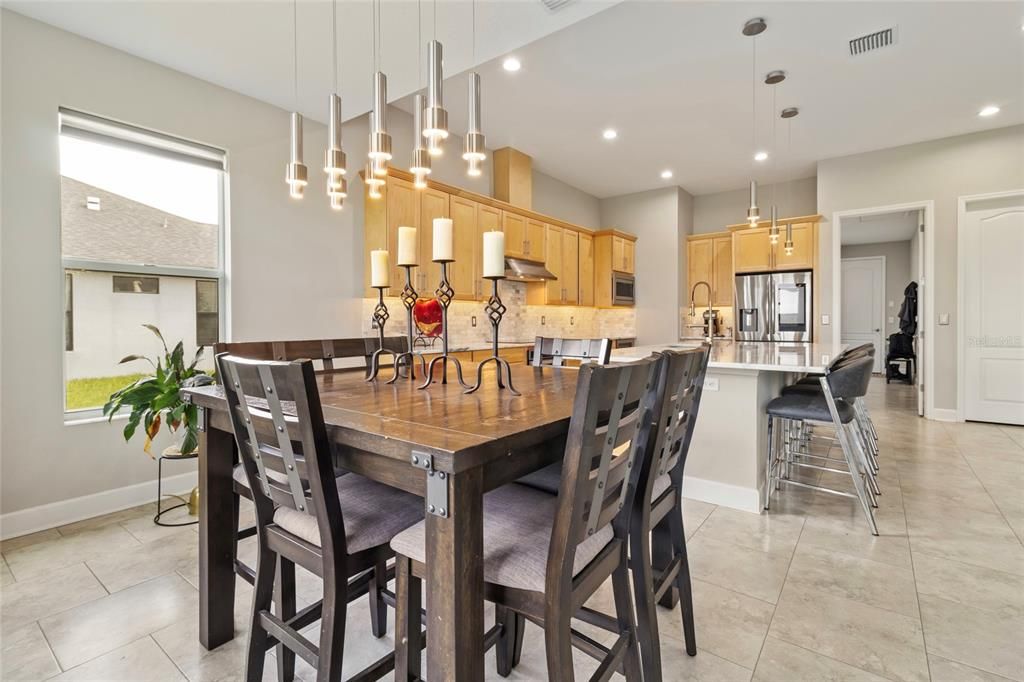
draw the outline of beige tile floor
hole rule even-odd
[[[684,510],[692,566],[699,654],[693,658],[684,655],[679,610],[660,612],[666,680],[1024,680],[1024,429],[978,424],[926,422],[913,415],[911,390],[875,380],[868,399],[881,439],[880,537],[872,538],[854,501],[797,489],[784,490],[775,500],[770,514],[758,516],[687,500]],[[3,542],[0,546],[0,680],[226,680],[241,679],[250,588],[243,583],[237,588],[236,640],[210,653],[197,642],[197,556],[195,528],[167,529],[152,526],[149,505]],[[394,645],[390,635],[378,641],[369,636],[366,601],[352,605],[346,648],[348,673],[356,671]],[[544,680],[542,632],[530,625],[523,662],[510,679]],[[300,575],[300,600],[315,600],[320,584],[311,575]],[[595,669],[589,658],[576,654],[579,676]],[[269,657],[265,677],[274,680],[274,659]],[[312,670],[299,663],[299,675],[312,680]],[[498,679],[488,655],[487,679]],[[595,599],[598,604],[611,602],[605,589]],[[241,552],[251,557],[255,549],[249,539]]]

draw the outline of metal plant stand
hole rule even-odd
[[[433,382],[435,364],[441,363],[441,384],[448,384],[448,362],[454,363],[458,381],[462,387],[469,388],[469,384],[464,381],[462,368],[459,360],[449,355],[448,328],[448,309],[454,297],[454,290],[451,286],[448,277],[448,265],[452,260],[434,260],[441,266],[441,280],[435,292],[437,298],[442,308],[442,354],[433,358],[426,369],[426,381],[418,388],[425,389]]]
[[[379,347],[371,355],[366,382],[376,381],[380,368],[380,357],[384,354],[392,355],[394,368],[397,375],[398,367],[397,360],[398,354],[391,350],[385,348],[385,325],[390,316],[384,301],[384,289],[389,287],[375,287],[378,291],[378,300],[373,313],[373,320],[378,329]]]
[[[406,351],[395,356],[395,375],[385,383],[394,383],[401,374],[400,370],[402,364],[407,364],[407,378],[414,381],[416,377],[415,366],[415,360],[419,359],[422,371],[426,372],[426,364],[422,355],[418,355],[413,352],[414,334],[413,308],[418,298],[418,294],[412,285],[411,271],[414,266],[410,265],[401,265],[405,272],[405,284],[400,295],[400,299],[407,311],[407,335],[408,343]]]
[[[493,354],[478,365],[476,384],[464,392],[468,394],[476,391],[482,386],[483,370],[485,365],[492,362],[496,365],[497,384],[500,389],[507,388],[516,396],[522,395],[513,387],[511,367],[508,362],[499,356],[499,327],[502,318],[507,309],[502,302],[498,293],[498,282],[506,278],[501,277],[486,277],[492,281],[492,293],[484,309],[492,325],[493,341]]]

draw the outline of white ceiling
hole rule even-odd
[[[818,160],[1024,122],[1024,15],[1018,2],[668,2],[579,0],[553,15],[537,0],[482,0],[477,3],[477,55],[483,82],[483,124],[489,148],[512,145],[533,156],[538,169],[600,197],[678,184],[695,194],[742,187],[754,172],[761,181],[812,176]],[[292,108],[291,3],[223,0],[124,2],[113,0],[54,1],[2,0],[5,7],[285,108]],[[739,33],[745,19],[765,16],[770,28],[758,38],[758,75],[784,68],[790,77],[776,88],[777,109],[795,104],[803,113],[792,122],[792,151],[786,151],[786,123],[778,122],[778,149],[766,165],[753,162],[751,132],[751,40]],[[330,83],[330,2],[302,0],[299,4],[300,111],[323,122]],[[388,73],[391,99],[407,110],[417,83],[416,2],[384,0],[383,70]],[[339,1],[343,95],[347,119],[369,108],[370,2]],[[445,97],[453,132],[465,129],[465,81],[456,75],[472,65],[470,1],[443,0],[438,5],[438,37],[445,43]],[[858,58],[848,57],[849,38],[897,24],[898,44]],[[771,88],[758,82],[758,148],[771,149]],[[500,69],[501,57],[512,51],[523,60],[523,70],[511,75]],[[1001,114],[982,120],[976,112],[989,102],[1001,106]],[[432,2],[423,2],[424,40],[430,37]],[[609,144],[600,135],[608,125],[617,128],[620,137]],[[658,177],[666,167],[675,173],[670,181]]]
[[[908,241],[912,239],[918,227],[918,211],[901,211],[867,216],[849,217],[841,219],[841,244],[845,245]]]

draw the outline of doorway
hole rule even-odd
[[[968,420],[1024,425],[1024,317],[1024,310],[1020,298],[1024,283],[1024,191],[961,198],[959,204],[958,239],[958,303],[962,321],[959,340],[958,377],[961,418]]]
[[[934,214],[933,201],[852,210],[833,213],[833,256],[833,342],[853,346],[869,342],[876,346],[875,372],[885,374],[890,381],[914,384],[918,415],[930,417],[934,409],[931,377],[933,370],[930,354],[930,338],[925,332],[930,325],[932,296],[927,276],[933,263],[934,253],[930,238]],[[896,349],[891,362],[886,358],[891,349]]]

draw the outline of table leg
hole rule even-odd
[[[652,565],[654,575],[659,575],[669,566],[675,553],[672,538],[670,514],[679,513],[677,510],[673,510],[659,521],[653,528],[651,542]],[[677,587],[673,585],[664,594],[658,604],[666,608],[674,609],[679,601],[679,592]]]
[[[199,436],[199,477],[200,499],[199,546],[200,640],[205,648],[212,649],[233,639],[235,585],[234,556],[235,530],[234,526],[232,469],[235,461],[235,443],[233,435],[224,431],[208,427]]]
[[[449,476],[449,510],[446,518],[427,512],[426,517],[426,560],[427,582],[425,586],[427,615],[427,679],[451,682],[479,681],[484,679],[483,618],[483,496],[482,473],[479,468]]]

